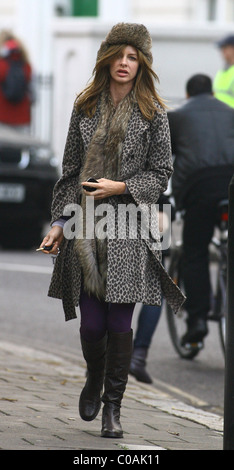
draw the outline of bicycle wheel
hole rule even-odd
[[[225,354],[226,329],[226,311],[227,306],[226,283],[226,270],[221,268],[219,273],[218,280],[217,301],[217,302],[219,309],[219,333],[221,344],[222,349],[224,354]]]
[[[200,351],[201,347],[197,345],[191,345],[189,348],[181,345],[181,340],[187,329],[187,318],[188,314],[183,306],[176,314],[174,313],[168,304],[166,304],[166,315],[169,333],[171,340],[175,350],[181,358],[188,359],[193,359]],[[173,280],[180,288],[183,292],[182,265],[182,247],[177,247],[172,250],[171,256],[171,260],[168,272],[170,276]]]

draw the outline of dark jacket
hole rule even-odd
[[[215,98],[209,94],[202,94],[188,99],[184,105],[175,110],[168,113],[169,122],[171,134],[172,152],[175,158],[174,163],[174,171],[172,179],[172,189],[178,210],[187,206],[185,205],[194,198],[206,196],[219,199],[228,196],[228,183],[234,172],[234,110]]]

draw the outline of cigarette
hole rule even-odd
[[[43,250],[47,251],[50,251],[51,250],[53,246],[45,246],[41,247],[35,250],[38,251],[45,251]]]

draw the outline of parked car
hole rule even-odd
[[[18,132],[6,126],[0,125],[0,246],[4,248],[20,248],[29,249],[41,242],[42,231],[45,223],[49,221],[53,187],[58,178],[58,165],[51,149],[49,145],[29,135],[28,136]]]

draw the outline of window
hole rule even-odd
[[[98,0],[72,0],[72,15],[75,16],[97,16],[98,14]]]
[[[217,0],[208,0],[207,11],[207,18],[209,21],[213,21],[217,19]]]
[[[232,21],[234,21],[234,0],[229,0],[228,5],[227,16],[227,20]]]

